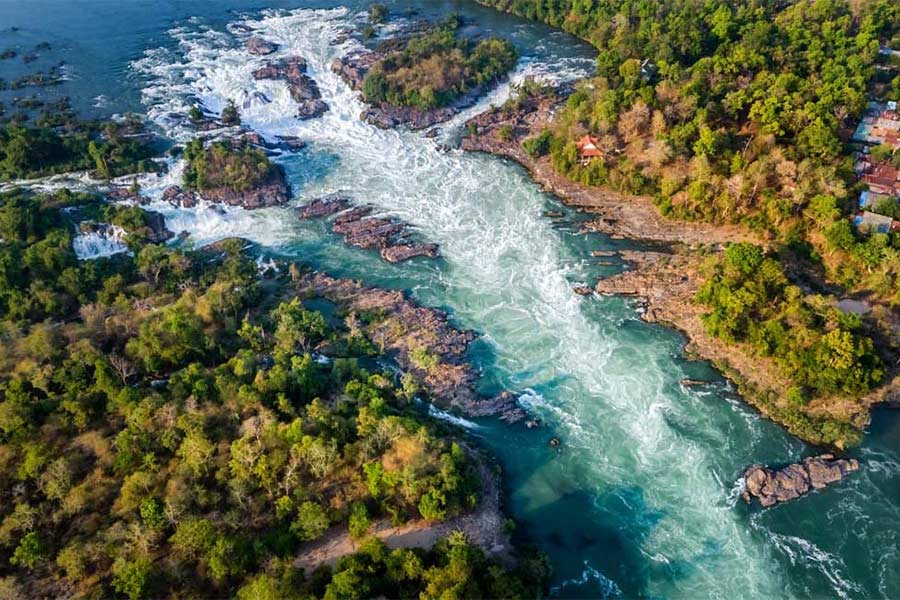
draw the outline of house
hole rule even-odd
[[[870,191],[889,196],[900,196],[900,170],[889,164],[879,163],[881,164],[872,164],[870,168],[863,172],[861,179],[869,186]]]
[[[900,197],[900,170],[889,163],[873,162],[868,155],[862,155],[858,160],[855,166],[855,171],[860,180],[867,184],[871,193],[884,196]]]
[[[599,140],[595,137],[588,134],[583,136],[577,143],[577,147],[579,162],[584,166],[588,165],[595,158],[604,158],[604,153],[599,146]]]
[[[900,113],[896,102],[889,102],[882,104],[872,102],[853,136],[854,140],[865,144],[874,145],[888,144],[895,149],[900,148]]]
[[[887,233],[891,231],[900,231],[900,223],[895,222],[893,218],[866,211],[862,211],[853,218],[853,223],[861,232],[872,233]]]
[[[892,199],[891,195],[881,194],[868,190],[861,192],[859,200],[859,209],[862,210],[870,209],[874,207],[882,201],[888,199]]]

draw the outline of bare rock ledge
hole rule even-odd
[[[761,466],[750,467],[744,474],[745,488],[742,496],[748,503],[755,497],[763,507],[769,507],[798,498],[814,490],[821,489],[842,479],[859,468],[859,462],[855,459],[835,459],[832,454],[824,454],[819,456],[806,458],[800,463],[789,465],[780,469],[774,470]]]

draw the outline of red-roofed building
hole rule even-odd
[[[600,148],[598,139],[590,135],[585,135],[577,142],[577,146],[579,159],[582,165],[587,165],[595,158],[604,158],[604,153]]]
[[[874,164],[863,172],[862,179],[868,185],[870,190],[876,193],[891,196],[900,196],[900,170],[889,164]]]

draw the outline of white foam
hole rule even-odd
[[[428,402],[427,407],[429,416],[452,424],[467,430],[476,430],[481,428],[481,426],[467,419],[452,414],[439,408]]]
[[[559,595],[564,593],[565,588],[572,586],[582,587],[589,583],[596,582],[597,598],[621,597],[622,593],[618,585],[612,580],[606,577],[598,570],[592,566],[588,561],[584,561],[584,570],[579,578],[572,578],[564,581],[560,584],[551,588],[551,595]],[[669,562],[663,557],[661,558],[666,562]]]
[[[112,225],[104,225],[100,230],[88,233],[80,233],[73,238],[73,249],[78,260],[88,260],[111,256],[119,253],[128,252],[129,248],[124,241],[128,233],[120,227]]]
[[[300,190],[300,200],[338,188],[414,225],[427,238],[440,244],[445,261],[440,277],[456,319],[483,332],[496,360],[495,369],[508,387],[518,390],[560,380],[550,400],[528,392],[520,400],[553,414],[572,452],[562,453],[557,464],[571,464],[581,477],[579,484],[601,491],[641,487],[648,510],[662,516],[639,543],[647,555],[685,563],[707,555],[710,542],[721,549],[716,569],[696,568],[676,582],[655,580],[648,583],[647,595],[706,596],[713,590],[768,597],[783,591],[782,575],[772,568],[771,550],[752,538],[736,511],[720,510],[731,486],[717,479],[709,450],[681,434],[670,421],[689,422],[697,416],[693,403],[666,393],[672,379],[674,342],[635,344],[623,337],[618,316],[587,317],[584,306],[607,301],[584,303],[571,291],[571,281],[586,280],[585,262],[572,255],[550,223],[540,215],[546,199],[521,171],[491,158],[455,151],[443,152],[414,132],[377,129],[357,119],[363,107],[356,95],[328,68],[333,59],[355,47],[351,39],[335,47],[331,42],[354,16],[344,9],[265,12],[261,18],[243,23],[280,46],[275,56],[303,55],[329,109],[319,120],[294,120],[295,108],[283,83],[253,81],[252,71],[264,61],[249,54],[231,34],[185,28],[170,32],[179,41],[179,54],[149,51],[136,67],[154,79],[144,95],[152,118],[177,138],[192,135],[182,123],[193,96],[213,112],[244,93],[263,92],[272,102],[250,106],[242,115],[244,122],[266,136],[293,135],[311,143],[312,151],[339,155],[339,167]],[[285,210],[247,211],[206,207],[187,211],[157,204],[172,231],[187,230],[198,243],[235,234],[269,244],[286,243],[294,233],[293,217]],[[535,73],[585,72],[576,62],[545,64],[525,56],[511,80]],[[470,113],[503,101],[510,91],[507,84],[445,127],[445,136]],[[544,494],[561,494],[557,487],[546,484]],[[460,418],[441,412],[434,415],[455,422]],[[458,420],[462,427],[478,427],[474,422]],[[605,577],[585,570],[603,584]]]

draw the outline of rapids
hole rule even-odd
[[[186,140],[192,133],[182,125],[188,108],[196,100],[215,112],[228,100],[262,94],[272,102],[255,101],[242,111],[243,122],[265,136],[292,135],[310,143],[306,150],[281,157],[298,202],[339,190],[414,225],[426,240],[440,243],[442,259],[388,266],[373,253],[347,248],[318,221],[300,222],[288,208],[255,211],[207,206],[184,211],[158,201],[164,187],[179,181],[178,164],[166,177],[142,179],[141,188],[174,232],[187,231],[198,246],[229,236],[242,236],[260,243],[269,255],[295,258],[342,276],[359,277],[374,285],[406,289],[423,303],[448,309],[457,324],[481,333],[470,358],[481,370],[484,393],[511,389],[545,424],[534,432],[488,419],[470,421],[433,409],[432,415],[458,423],[497,455],[504,467],[509,510],[526,534],[548,554],[554,569],[552,594],[563,597],[638,596],[691,598],[899,596],[900,436],[897,419],[884,415],[858,453],[864,471],[830,489],[762,513],[739,502],[735,483],[744,466],[756,462],[786,463],[813,451],[749,409],[707,364],[685,361],[677,333],[643,323],[626,299],[611,297],[579,297],[571,287],[622,268],[598,264],[590,249],[615,250],[632,244],[578,232],[579,217],[539,190],[519,167],[497,158],[442,149],[456,137],[464,119],[508,97],[507,84],[445,126],[436,141],[405,131],[382,131],[360,121],[361,101],[328,69],[333,58],[353,49],[354,41],[332,44],[342,30],[365,18],[362,10],[341,8],[273,10],[220,17],[181,16],[144,37],[142,54],[134,57],[134,39],[123,54],[148,116],[172,138]],[[482,27],[511,38],[523,54],[512,81],[533,75],[565,80],[583,75],[591,70],[590,50],[565,35],[466,3],[451,3]],[[322,118],[304,122],[293,119],[294,105],[283,82],[254,81],[250,73],[266,59],[250,55],[242,46],[244,25],[280,45],[278,56],[303,55],[330,109]],[[407,2],[400,5],[434,13],[448,3]],[[685,377],[710,380],[710,385],[687,389],[678,383]],[[554,222],[541,215],[547,207],[566,213]],[[96,89],[91,97],[115,98],[114,90]],[[547,446],[553,435],[563,439],[558,451]]]

